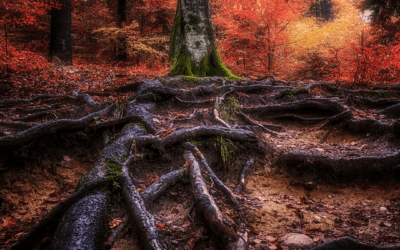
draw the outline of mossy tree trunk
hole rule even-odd
[[[229,71],[223,63],[216,47],[214,33],[211,21],[211,17],[209,4],[209,0],[178,0],[177,11],[171,37],[170,52],[170,59],[173,64],[171,76],[181,75],[201,77],[210,76],[221,76],[230,78],[239,79]]]

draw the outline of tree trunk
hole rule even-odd
[[[126,4],[127,4],[126,0],[118,0],[118,8],[117,12],[118,17],[117,24],[120,29],[123,25],[123,23],[126,23]]]
[[[210,76],[221,76],[236,79],[240,79],[231,73],[222,62],[216,46],[213,28],[211,22],[211,17],[209,5],[209,0],[178,0],[177,11],[171,37],[170,52],[170,59],[173,64],[171,76],[182,75],[201,77]]]
[[[118,38],[118,45],[117,43],[118,48],[116,50],[116,59],[119,61],[126,61],[128,56],[126,51],[127,45],[126,37],[123,32]],[[126,9],[127,1],[125,0],[118,0],[118,4],[117,15],[118,16],[117,25],[119,28],[123,28],[124,24],[125,23],[126,23],[127,18],[126,13]]]
[[[50,52],[49,54],[51,59],[58,63],[66,65],[72,65],[72,50],[71,27],[71,11],[72,7],[71,0],[58,0],[61,5],[61,9],[51,9],[51,24],[50,47]]]

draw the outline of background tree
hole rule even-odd
[[[72,49],[71,26],[71,13],[72,5],[71,0],[59,0],[61,7],[60,9],[53,8],[51,11],[51,24],[50,47],[50,56],[54,62],[54,60],[60,60],[63,64],[68,65],[72,65]]]
[[[126,38],[123,33],[120,33],[120,37],[119,35],[118,40],[119,41],[117,45],[118,46],[117,50],[116,57],[118,61],[126,61],[128,56],[126,51],[127,43]],[[125,0],[118,0],[117,15],[118,16],[117,25],[121,29],[126,23],[127,18],[126,13],[127,1]]]
[[[216,46],[215,41],[214,33],[211,21],[211,16],[209,2],[208,0],[203,0],[193,1],[186,0],[182,1],[178,1],[177,11],[171,37],[170,50],[170,59],[172,60],[173,66],[171,76],[179,75],[196,76],[206,77],[204,76],[221,76],[231,78],[238,78],[227,69],[221,59]]]
[[[394,39],[396,34],[399,30],[400,24],[400,1],[396,0],[364,0],[361,4],[361,9],[364,11],[368,10],[371,11],[370,18],[371,16],[372,24],[379,29],[383,29],[386,33],[381,35],[382,38],[380,42],[386,43]]]

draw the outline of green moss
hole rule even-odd
[[[108,190],[109,189],[105,186],[101,187],[98,189],[94,191],[96,192],[107,192]]]
[[[107,163],[106,161],[105,167],[107,167],[106,174],[106,178],[113,182],[113,190],[114,191],[120,188],[119,182],[119,178],[120,180],[122,170],[120,165],[116,163],[109,161]]]
[[[199,141],[192,140],[189,142],[199,148],[203,147],[202,146],[202,143]]]
[[[127,99],[129,100],[134,100],[135,99],[137,95],[135,94],[134,94]]]
[[[236,80],[240,80],[240,78],[231,73],[229,69],[228,70],[222,61],[215,45],[213,45],[213,50],[210,57],[205,56],[200,63],[199,67],[196,66],[194,61],[190,57],[190,56],[186,51],[185,46],[181,46],[174,62],[172,69],[171,76],[175,76],[180,75],[192,77],[220,76],[225,77],[229,79]]]
[[[303,91],[307,90],[306,88],[302,87],[296,87],[298,88],[290,89],[286,90],[286,98],[290,100],[288,101],[293,101],[297,100],[295,96],[293,95],[301,91]],[[308,93],[310,93],[310,90],[308,90]]]
[[[217,108],[220,114],[222,119],[228,123],[233,122],[234,122],[234,117],[241,107],[238,98],[237,98],[233,96],[228,96],[230,97],[226,98],[225,102],[219,105],[220,104],[216,104],[216,108]]]
[[[85,182],[84,185],[85,186],[89,185],[91,182],[89,181],[87,182]]]
[[[161,79],[161,83],[162,81],[163,86],[167,86],[168,84],[166,80],[165,79]]]
[[[181,28],[180,28],[182,20],[182,15],[181,13],[177,13],[177,15],[176,15],[173,28],[170,41],[170,60],[173,61],[177,56],[175,53],[175,49],[176,39],[181,33]]]

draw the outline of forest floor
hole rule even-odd
[[[319,82],[281,82],[269,79],[231,82],[211,77],[203,82],[189,78],[161,78],[150,81],[150,95],[140,91],[147,81],[118,76],[97,80],[104,83],[88,84],[83,80],[88,71],[67,69],[66,74],[75,74],[76,81],[66,76],[62,92],[56,93],[45,88],[38,89],[36,85],[19,87],[22,91],[16,91],[3,83],[2,88],[13,90],[0,97],[0,140],[17,135],[37,125],[62,119],[77,119],[100,110],[110,103],[117,103],[117,108],[106,116],[100,116],[85,128],[54,131],[15,146],[1,146],[0,175],[0,249],[7,249],[15,243],[61,201],[73,194],[79,181],[93,166],[105,146],[118,137],[118,133],[125,124],[116,122],[109,126],[100,126],[123,118],[128,105],[139,103],[150,112],[156,133],[153,137],[163,138],[185,129],[220,125],[213,112],[215,106],[223,120],[235,129],[246,129],[254,132],[261,143],[239,142],[216,136],[187,140],[198,147],[215,173],[234,192],[242,169],[251,157],[256,161],[247,174],[245,188],[236,196],[247,218],[246,230],[249,235],[250,249],[285,249],[278,238],[288,233],[300,233],[309,236],[317,245],[346,236],[377,245],[400,243],[400,183],[398,178],[400,162],[400,143],[396,121],[399,117],[400,90],[399,86],[383,86],[373,89],[352,89]],[[148,206],[148,211],[154,216],[160,239],[168,249],[221,249],[223,243],[210,229],[203,217],[195,210],[191,211],[194,201],[189,178],[184,178]],[[177,143],[160,151],[147,147],[136,147],[135,153],[144,156],[129,167],[133,181],[139,192],[143,192],[160,177],[185,165],[184,148]],[[126,205],[118,192],[113,192],[107,218],[110,231],[118,229],[118,235],[104,247],[121,250],[141,249],[140,236],[129,218]],[[207,174],[203,174],[207,186],[218,207],[229,223],[237,227],[239,215],[231,203]],[[36,249],[49,249],[52,235],[43,234]],[[240,110],[259,125],[251,126],[239,113]],[[162,84],[156,88],[151,88],[154,81]],[[201,84],[211,89],[198,91]],[[256,129],[260,125],[267,129]]]

